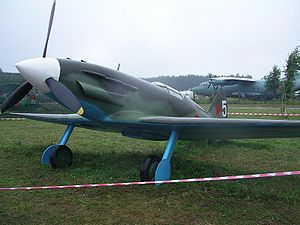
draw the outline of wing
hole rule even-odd
[[[154,125],[165,131],[175,130],[179,131],[179,139],[184,140],[218,139],[236,139],[257,138],[300,137],[300,121],[292,120],[275,120],[253,119],[231,119],[209,118],[192,118],[170,117],[148,117],[140,119],[142,122]]]
[[[77,125],[89,123],[89,120],[77,114],[45,114],[27,113],[11,113],[12,115],[16,115],[21,116],[26,118],[35,120],[48,122],[62,124],[67,124],[65,125],[72,124]]]
[[[255,80],[248,78],[237,78],[225,77],[223,78],[211,78],[209,82],[216,85],[223,85],[221,86],[229,85],[233,85],[238,83],[242,84],[253,83],[255,82]]]
[[[197,118],[175,117],[141,117],[133,121],[117,121],[111,120],[98,123],[89,120],[76,114],[45,114],[23,113],[13,113],[13,114],[36,120],[68,125],[69,124],[90,129],[104,130],[110,132],[120,132],[125,136],[136,138],[155,140],[167,140],[171,130],[175,130],[179,131],[179,140],[221,139],[271,138],[300,137],[300,121],[296,120],[275,120],[253,119],[231,119],[209,118]]]

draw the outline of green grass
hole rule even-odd
[[[150,186],[143,186],[58,190],[24,191],[0,192],[0,224],[186,224],[299,224],[300,218],[300,176],[272,178],[256,180],[234,181],[219,181],[203,183],[165,185],[160,187]],[[53,170],[48,166],[39,165],[40,156],[45,147],[54,142],[58,142],[65,127],[47,123],[27,120],[23,121],[0,121],[0,187],[47,185],[53,185],[134,181],[139,180],[139,167],[144,158],[152,154],[162,155],[166,142],[159,142],[129,139],[119,135],[76,128],[68,144],[74,154],[74,163],[71,168],[63,170]],[[243,140],[234,140],[210,143],[204,142],[179,141],[172,162],[172,178],[176,179],[185,178],[219,176],[277,171],[298,170],[300,165],[300,138],[291,139]]]

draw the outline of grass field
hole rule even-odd
[[[204,183],[164,185],[160,187],[150,186],[141,186],[61,190],[23,191],[0,192],[0,224],[300,224],[300,176],[293,177],[271,178],[256,180],[234,181],[217,181]],[[76,128],[68,144],[74,152],[74,163],[70,169],[53,171],[49,166],[42,166],[39,162],[43,149],[54,142],[58,142],[64,130],[63,126],[40,122],[26,120],[24,121],[0,121],[0,187],[47,185],[53,185],[134,181],[139,180],[139,166],[146,156],[153,154],[161,155],[167,142],[158,142],[129,139],[117,134],[98,132]],[[300,170],[300,138],[290,139],[244,140],[234,140],[210,143],[204,142],[187,142],[179,141],[172,162],[172,178],[176,179],[185,178],[219,176],[277,171]],[[273,108],[267,108],[264,112],[278,112]],[[232,108],[233,113],[241,110]]]

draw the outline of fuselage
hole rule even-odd
[[[157,85],[127,74],[104,67],[99,65],[88,63],[84,61],[76,61],[69,59],[33,59],[19,63],[17,66],[22,76],[38,89],[59,102],[51,93],[45,84],[47,78],[52,77],[66,86],[78,99],[84,109],[84,117],[95,120],[112,119],[124,120],[128,121],[147,116],[163,116],[186,117],[208,117],[208,114],[197,104],[174,89],[162,84]],[[31,68],[26,72],[26,66]]]
[[[265,94],[265,82],[262,80],[258,80],[252,83],[238,83],[230,85],[224,85],[223,88],[225,92],[227,97],[255,97],[264,96]],[[209,82],[206,82],[202,83],[193,89],[194,93],[200,95],[210,96],[215,90],[214,86],[209,84]]]
[[[227,97],[248,97],[253,98],[262,97],[273,98],[278,96],[281,94],[278,92],[271,92],[266,90],[265,81],[266,80],[254,80],[256,81],[250,83],[236,82],[235,84],[229,85],[224,85],[222,86],[225,92]],[[193,89],[193,90],[195,94],[207,96],[211,96],[215,90],[214,86],[212,84],[211,86],[209,82],[204,82],[197,86]],[[297,75],[294,86],[292,90],[295,91],[300,90],[300,80]]]

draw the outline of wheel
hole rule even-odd
[[[155,177],[155,173],[158,165],[161,159],[157,156],[150,156],[146,158],[142,164],[140,170],[140,177],[141,181],[153,181]]]
[[[53,152],[50,157],[50,163],[52,168],[55,169],[59,169],[69,167],[72,165],[73,160],[73,156],[72,152],[67,146],[63,145],[59,146],[57,146],[55,150]]]

